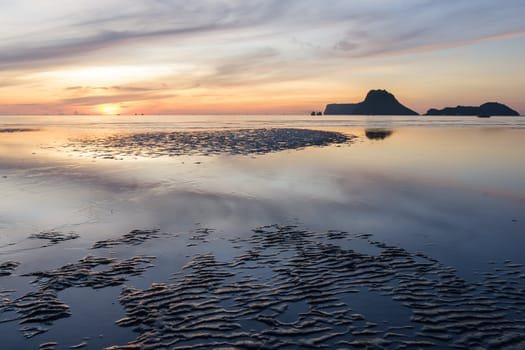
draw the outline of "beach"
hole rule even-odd
[[[518,348],[525,345],[525,259],[522,252],[525,245],[525,119],[521,117],[495,117],[485,120],[474,117],[256,116],[229,115],[213,116],[0,116],[0,333],[6,349],[144,349],[237,348],[241,349],[346,348]]]

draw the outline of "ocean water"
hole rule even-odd
[[[498,280],[509,288],[519,284],[523,271],[508,271],[504,267],[525,265],[525,152],[525,117],[479,119],[475,117],[255,116],[0,116],[0,264],[12,260],[21,264],[8,276],[0,276],[0,289],[10,301],[43,286],[26,274],[57,269],[89,255],[126,259],[140,254],[157,257],[149,271],[128,276],[125,284],[144,291],[154,283],[171,283],[184,264],[204,256],[231,263],[233,272],[240,256],[256,249],[264,259],[251,266],[250,275],[269,285],[281,283],[275,274],[308,252],[320,259],[331,251],[320,249],[332,232],[346,232],[349,236],[335,234],[329,245],[343,250],[340,256],[358,251],[360,259],[385,259],[385,246],[403,249],[406,259],[437,261],[436,277],[453,270],[454,278],[478,291],[496,288],[483,279],[496,268],[505,275]],[[58,298],[69,306],[72,316],[54,321],[46,332],[26,340],[17,321],[0,323],[0,332],[10,348],[36,348],[47,341],[57,341],[61,349],[86,341],[86,349],[125,344],[138,336],[129,329],[114,323],[133,308],[118,300],[122,285],[96,289],[81,284],[58,291]],[[458,340],[455,334],[447,341],[417,335],[426,321],[412,318],[423,312],[414,304],[400,305],[401,292],[387,292],[394,281],[356,284],[353,293],[341,295],[340,300],[385,332],[389,326],[414,326],[405,336],[416,341],[433,341],[437,349]],[[314,136],[296,131],[285,134],[298,139],[298,144],[289,145],[277,134],[228,132],[233,130],[265,128],[320,130],[348,137],[345,142],[330,142],[321,145],[301,144],[300,138]],[[96,241],[115,240],[134,229],[157,229],[165,235],[136,244],[117,244],[101,251],[91,249]],[[280,319],[283,323],[296,320],[313,305],[310,299],[290,302]],[[496,301],[516,310],[494,319],[515,322],[523,315],[523,294],[514,301]],[[285,241],[266,241],[251,230],[268,225],[280,225],[276,231]],[[42,232],[73,233],[79,238],[56,242],[28,237]],[[325,344],[332,346],[367,338],[358,334],[358,322],[354,319],[356,330]],[[252,333],[265,335],[263,324],[245,317],[236,321]],[[15,311],[3,311],[0,303],[0,320],[16,316]],[[274,290],[257,289],[256,284],[250,287],[279,299]],[[461,305],[461,300],[440,296],[438,299]],[[479,343],[489,347],[490,331]],[[516,329],[501,328],[500,334],[514,334]],[[242,280],[248,272],[243,270],[234,277]],[[237,148],[238,138],[250,141]],[[406,275],[420,273],[416,265]],[[402,270],[393,270],[397,283]],[[393,342],[384,346],[394,348],[402,343]],[[331,276],[331,269],[320,270],[326,276]],[[309,238],[299,239],[294,230]],[[515,287],[519,296],[525,287]],[[331,331],[344,332],[342,326]],[[274,230],[267,227],[269,238]]]
[[[32,125],[51,127],[106,129],[117,130],[153,130],[165,128],[182,129],[237,128],[256,127],[282,127],[286,126],[315,127],[355,127],[378,128],[417,127],[449,127],[453,128],[474,127],[484,128],[491,127],[498,127],[521,128],[525,127],[525,117],[493,117],[488,119],[473,117],[449,116],[435,116],[431,117],[421,116],[321,116],[287,115],[165,115],[154,116],[96,116],[83,115],[71,116],[56,115],[36,116],[9,116],[5,115],[0,117],[0,127],[12,127]]]

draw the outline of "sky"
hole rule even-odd
[[[490,101],[503,102],[525,115],[525,0],[366,0],[74,0],[0,0],[0,114],[147,114],[308,113],[313,110],[322,110],[327,103],[360,102],[370,89],[387,89],[408,107],[422,113],[430,108],[461,105],[478,105]]]

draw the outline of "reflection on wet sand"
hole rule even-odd
[[[21,132],[0,138],[1,164],[0,190],[5,199],[0,205],[0,328],[6,348],[62,349],[80,347],[88,349],[293,348],[518,348],[523,347],[525,272],[523,266],[522,201],[491,194],[500,189],[523,199],[523,153],[514,145],[523,142],[522,131],[492,129],[490,144],[481,130],[397,129],[388,142],[373,142],[392,136],[392,129],[326,127],[327,132],[298,129],[291,123],[285,129],[268,129],[263,124],[250,129],[195,132],[139,130],[124,135],[113,132],[72,133],[45,129],[28,137]],[[89,135],[64,152],[67,137],[77,138]],[[145,158],[113,162],[119,156],[136,154]],[[340,148],[358,133],[363,142]],[[78,158],[86,153],[99,159]],[[23,156],[20,152],[20,144],[27,146]]]
[[[28,132],[32,132],[39,131],[39,129],[29,128],[0,128],[0,133],[15,133]]]
[[[389,129],[366,129],[365,132],[366,137],[371,140],[383,140],[392,135],[394,131]]]

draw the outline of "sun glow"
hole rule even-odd
[[[105,104],[97,106],[97,111],[102,114],[107,115],[115,115],[120,114],[121,108],[119,105],[113,104]]]

